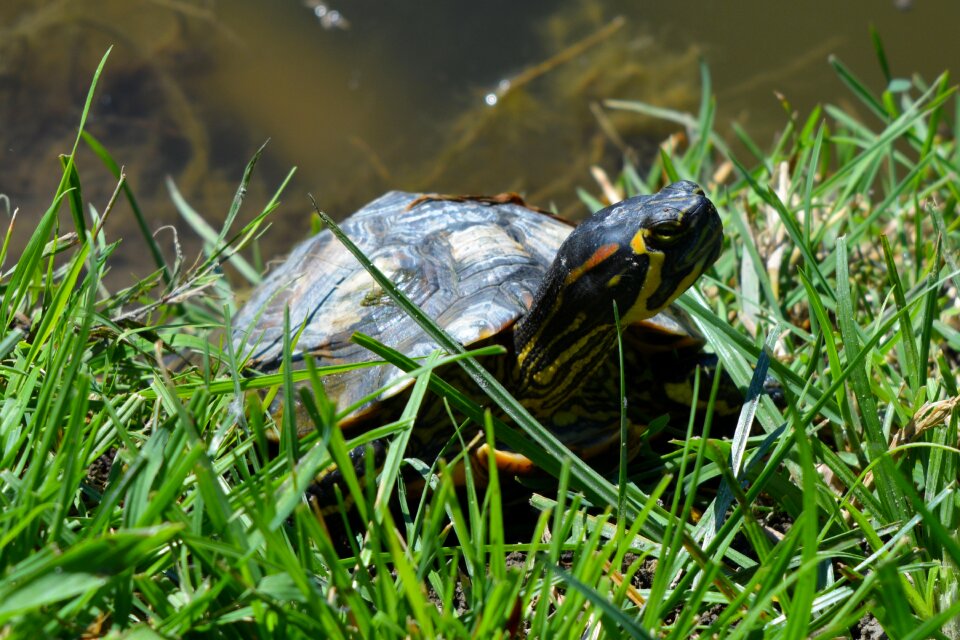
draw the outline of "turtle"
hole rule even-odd
[[[490,367],[516,398],[571,450],[588,460],[616,448],[620,438],[619,378],[614,307],[616,301],[627,347],[628,402],[635,434],[652,418],[671,409],[671,385],[680,389],[701,359],[703,341],[671,303],[714,263],[722,249],[723,229],[717,209],[695,182],[679,180],[653,194],[631,197],[602,209],[578,225],[524,204],[519,197],[445,197],[392,191],[367,204],[340,224],[343,231],[401,291],[464,346],[498,343],[507,351]],[[350,340],[355,332],[364,333],[413,359],[430,355],[439,346],[377,286],[370,275],[328,229],[297,244],[285,261],[261,282],[235,317],[233,339],[255,369],[278,369],[283,356],[285,312],[296,339],[290,356],[295,363],[310,355],[319,366],[376,360],[371,353]],[[384,414],[397,413],[410,382],[398,368],[385,364],[355,369],[322,378],[326,394],[341,409],[352,407],[339,424],[345,429],[361,429],[385,422]],[[443,409],[423,412],[413,430],[405,455],[430,463],[453,436],[454,427]],[[328,473],[312,494],[322,502],[333,502],[326,488],[337,481]],[[511,456],[505,466],[520,475],[533,467],[524,457]],[[353,453],[357,469],[362,470],[363,449]],[[679,398],[677,406],[689,411],[690,398]],[[474,388],[474,397],[483,404],[486,396]],[[301,435],[313,426],[298,422]],[[473,384],[465,375],[456,384]]]

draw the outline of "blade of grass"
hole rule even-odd
[[[887,275],[892,288],[899,317],[901,340],[906,358],[905,368],[909,382],[914,393],[918,392],[921,385],[926,378],[926,362],[921,366],[913,327],[907,307],[903,286],[892,250],[885,234],[880,236],[887,267]]]
[[[870,461],[880,458],[884,460],[875,476],[879,492],[879,498],[885,509],[885,516],[892,519],[905,519],[906,513],[902,495],[895,490],[893,477],[900,474],[884,454],[888,448],[878,417],[876,399],[870,388],[866,367],[859,364],[854,367],[851,363],[867,350],[861,348],[858,329],[855,323],[852,296],[850,288],[846,239],[838,238],[836,255],[837,293],[837,317],[843,342],[847,365],[850,369],[850,381],[858,402],[865,429],[867,456]]]
[[[142,236],[147,246],[156,268],[161,271],[164,282],[168,285],[172,282],[172,278],[161,251],[129,184],[124,179],[122,189],[130,206]],[[109,170],[116,180],[120,180],[123,173],[122,169],[102,143],[88,132],[81,130],[81,137],[94,154],[98,157],[104,166]]]

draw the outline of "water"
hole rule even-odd
[[[246,216],[254,215],[292,165],[299,169],[263,249],[266,256],[282,253],[309,231],[309,193],[328,211],[340,217],[391,188],[459,193],[524,192],[532,202],[575,216],[585,213],[574,194],[577,186],[597,190],[588,170],[593,163],[615,173],[623,152],[601,130],[590,104],[604,98],[642,99],[677,109],[695,109],[699,96],[699,58],[709,63],[718,101],[718,130],[729,135],[734,120],[766,144],[786,119],[775,90],[803,115],[817,102],[830,101],[858,109],[828,65],[827,56],[834,53],[875,89],[883,87],[867,29],[872,23],[883,37],[895,76],[919,72],[928,79],[960,64],[960,48],[953,46],[960,3],[925,0],[906,12],[883,0],[791,3],[694,1],[522,2],[449,3],[438,0],[410,3],[363,0],[232,0],[228,2],[149,0],[5,0],[0,6],[0,189],[20,211],[15,239],[21,245],[48,204],[58,178],[57,154],[69,152],[92,71],[108,46],[114,46],[88,126],[123,165],[153,229],[175,224],[189,258],[199,249],[198,239],[178,220],[164,181],[169,174],[190,202],[212,223],[223,218],[247,160],[266,139],[270,141],[248,195]],[[151,269],[127,206],[120,205],[106,225],[109,240],[124,239],[110,278],[113,284],[128,284]],[[609,114],[626,145],[642,160],[672,128],[624,114]],[[79,163],[87,201],[102,209],[114,187],[113,178],[86,152]],[[172,260],[172,231],[159,232]]]

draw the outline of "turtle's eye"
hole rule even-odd
[[[678,221],[664,221],[655,225],[652,230],[653,234],[658,241],[663,244],[670,244],[675,242],[680,239],[683,231],[683,227]]]

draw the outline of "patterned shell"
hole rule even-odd
[[[475,201],[428,200],[408,208],[418,195],[392,191],[363,207],[340,225],[344,231],[402,291],[462,344],[468,345],[501,332],[528,311],[537,288],[562,242],[573,228],[570,224],[515,204],[491,204]],[[426,356],[439,347],[392,300],[329,231],[322,232],[298,245],[283,264],[271,272],[236,317],[234,338],[244,354],[252,353],[253,364],[265,368],[278,367],[282,356],[284,307],[289,306],[292,331],[304,327],[292,354],[296,361],[306,353],[314,355],[318,366],[374,360],[373,354],[349,341],[354,332],[364,333],[411,357]],[[391,365],[359,369],[323,379],[327,393],[341,409],[389,384],[403,374]],[[395,385],[379,397],[384,399],[401,391],[408,385]]]

